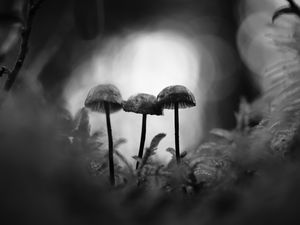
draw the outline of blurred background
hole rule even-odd
[[[157,0],[149,1],[127,0],[93,0],[89,1],[73,0],[45,0],[36,15],[30,40],[30,47],[24,66],[13,90],[28,89],[52,104],[56,104],[65,108],[74,116],[79,109],[83,107],[85,98],[90,88],[103,83],[114,83],[120,90],[124,100],[134,94],[143,92],[156,95],[166,86],[178,84],[185,85],[194,93],[197,103],[196,107],[180,111],[180,144],[182,150],[195,149],[206,136],[210,129],[216,127],[231,129],[235,126],[234,112],[238,109],[240,98],[244,97],[249,101],[253,101],[260,93],[260,76],[268,63],[274,60],[276,52],[265,36],[272,14],[276,8],[286,4],[285,0],[209,0]],[[0,34],[0,63],[11,68],[14,64],[18,52],[20,41],[19,35],[20,25],[15,21],[21,18],[24,7],[24,0],[0,0],[1,29]],[[122,111],[112,115],[112,130],[115,138],[126,138],[127,142],[122,148],[122,152],[129,157],[136,154],[140,136],[141,116],[133,113],[126,113]],[[151,116],[148,120],[146,147],[154,135],[162,131],[168,135],[162,142],[158,156],[165,161],[169,155],[163,150],[174,145],[173,111],[165,109],[165,115],[161,117]],[[90,113],[92,132],[106,129],[104,114]],[[5,78],[1,77],[1,85]]]

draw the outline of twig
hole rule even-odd
[[[1,77],[5,74],[10,74],[9,68],[8,70],[5,66],[2,66],[0,69],[0,77]]]
[[[29,0],[29,11],[27,17],[26,22],[23,28],[22,27],[22,32],[21,34],[22,40],[19,54],[16,62],[14,67],[10,73],[7,75],[9,75],[6,81],[4,86],[4,90],[8,92],[12,87],[22,67],[26,57],[28,51],[29,39],[31,33],[33,21],[33,19],[37,11],[44,0],[37,0],[35,3],[33,0]]]

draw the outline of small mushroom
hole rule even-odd
[[[179,121],[178,108],[183,108],[194,107],[196,104],[195,98],[191,91],[186,88],[185,86],[179,85],[173,85],[175,86],[170,86],[165,88],[159,93],[157,97],[158,103],[162,108],[167,109],[174,109],[174,113],[175,133],[175,145],[177,164],[181,163],[180,162],[180,158],[179,139]]]
[[[142,114],[142,126],[140,143],[138,157],[141,158],[143,157],[143,151],[145,142],[146,132],[146,127],[147,115],[162,115],[162,109],[158,104],[156,97],[152,95],[143,93],[141,93],[130,97],[127,101],[124,101],[123,106],[124,111],[128,112],[132,112],[140,114]],[[137,161],[136,165],[136,169],[138,169],[139,164]]]
[[[110,181],[113,186],[115,183],[114,169],[113,154],[113,142],[111,126],[110,119],[110,114],[119,111],[122,107],[122,98],[120,92],[116,86],[109,84],[103,84],[95,87],[90,90],[85,101],[85,106],[93,111],[104,113],[104,111],[106,115],[107,131],[108,135],[109,151],[109,161]]]

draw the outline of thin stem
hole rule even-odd
[[[146,132],[146,128],[147,114],[143,114],[142,121],[142,126],[141,135],[140,144],[138,156],[140,158],[144,157],[143,156],[143,151],[145,142]],[[138,161],[136,164],[136,169],[138,169],[139,163]]]
[[[104,104],[106,116],[107,130],[108,137],[109,151],[109,163],[110,181],[111,185],[114,186],[115,184],[114,168],[113,151],[113,144],[112,133],[110,119],[110,108],[109,103],[105,102]]]
[[[175,136],[175,144],[176,156],[177,164],[181,163],[180,162],[180,157],[179,140],[179,122],[178,103],[175,103],[174,110],[174,114]]]

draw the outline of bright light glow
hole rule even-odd
[[[65,91],[65,96],[68,106],[68,108],[74,115],[78,109],[83,106],[85,98],[90,88],[103,83],[111,83],[119,87],[124,100],[134,94],[142,92],[152,94],[156,96],[166,86],[178,84],[187,86],[195,95],[197,103],[197,107],[180,110],[180,145],[182,150],[195,145],[200,138],[202,133],[201,124],[201,117],[203,102],[201,86],[201,82],[199,82],[201,57],[200,56],[200,47],[183,35],[170,31],[158,31],[147,33],[137,33],[121,38],[113,38],[104,44],[105,48],[99,50],[92,60],[84,63],[74,70],[74,74],[68,84]],[[112,123],[113,135],[116,139],[122,137],[127,139],[127,143],[120,147],[120,151],[129,157],[137,154],[140,136],[142,116],[134,113],[126,113],[121,111],[111,115]],[[158,154],[162,160],[166,160],[170,155],[165,152],[166,147],[174,147],[174,133],[173,110],[165,110],[165,116],[148,116],[147,127],[146,146],[148,146],[151,140],[157,133],[163,132],[168,135],[160,144]],[[102,129],[105,130],[105,116],[97,113],[91,113],[91,120],[92,130]]]
[[[199,57],[194,45],[185,38],[170,32],[171,33],[163,33],[157,32],[155,33],[141,34],[133,35],[128,38],[128,42],[113,60],[112,77],[117,86],[122,87],[122,91],[123,97],[127,99],[130,96],[135,93],[143,92],[156,95],[165,87],[170,85],[181,84],[185,85],[194,90],[197,86],[197,82],[190,82],[193,81],[197,81],[199,74]]]

